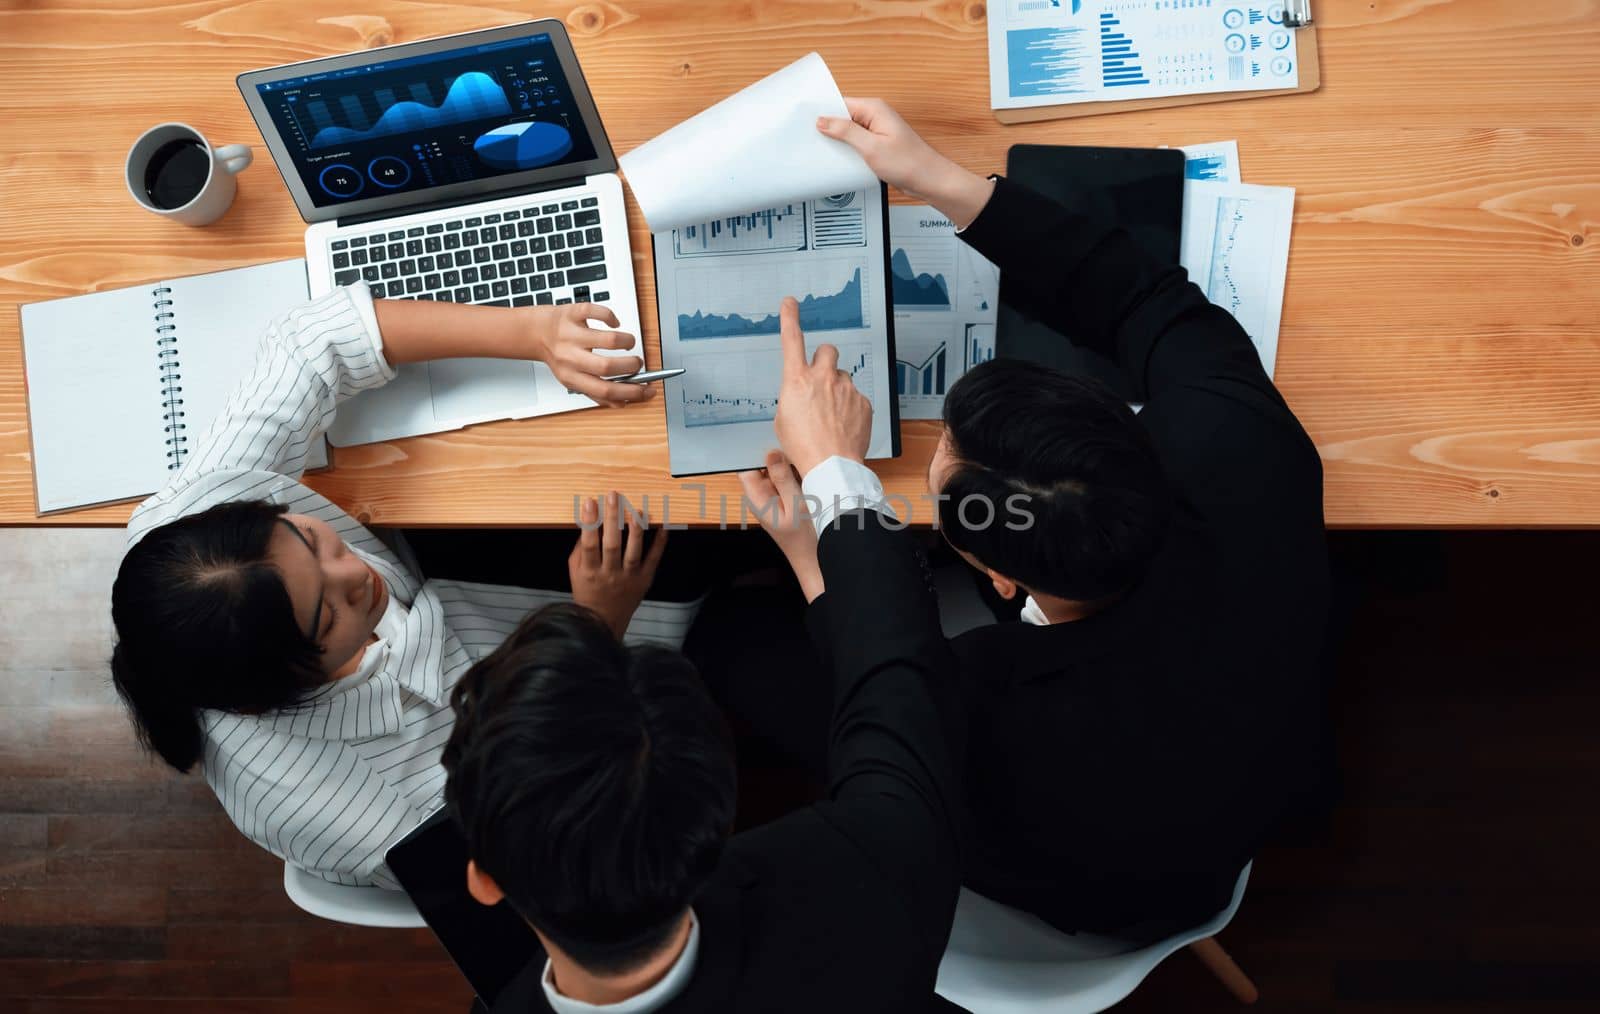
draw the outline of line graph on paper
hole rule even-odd
[[[785,261],[735,262],[710,268],[684,269],[677,274],[677,325],[679,341],[779,334],[779,311],[783,297],[793,295],[800,303],[800,323],[805,332],[862,329],[870,318],[865,259],[816,258]]]
[[[1244,307],[1266,301],[1271,283],[1269,272],[1245,255],[1245,251],[1271,249],[1277,225],[1275,214],[1261,214],[1262,205],[1248,197],[1226,197],[1218,200],[1210,274],[1206,290],[1209,299],[1243,322],[1246,316],[1240,312]]]
[[[1215,203],[1195,225],[1194,248],[1186,250],[1184,263],[1191,268],[1196,284],[1203,284],[1208,300],[1230,313],[1256,347],[1269,377],[1274,369],[1293,216],[1292,193],[1278,188],[1230,187],[1196,181],[1191,186],[1220,188],[1197,197]]]
[[[775,416],[782,373],[782,354],[780,349],[760,349],[748,351],[722,351],[715,354],[684,355],[681,365],[687,370],[678,384],[685,428],[691,428],[771,421]],[[839,350],[839,368],[848,372],[857,388],[870,399],[873,395],[873,361],[870,347],[863,345],[840,345]]]

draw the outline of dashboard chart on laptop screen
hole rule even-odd
[[[538,35],[261,84],[257,87],[315,205],[326,206],[593,159],[597,156],[547,33]]]

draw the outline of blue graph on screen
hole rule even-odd
[[[799,299],[799,315],[802,329],[807,332],[865,328],[861,273],[859,266],[851,278],[837,293],[822,295],[806,294]],[[776,310],[757,319],[736,313],[718,314],[697,310],[692,314],[678,313],[679,340],[691,340],[778,334],[780,330],[780,318]]]
[[[1102,83],[1107,88],[1120,86],[1145,85],[1150,83],[1141,65],[1138,61],[1140,54],[1133,50],[1133,43],[1129,36],[1115,30],[1123,24],[1114,13],[1102,11],[1100,15],[1100,35],[1102,59]]]
[[[948,310],[951,306],[948,279],[942,274],[917,273],[905,249],[896,247],[891,258],[891,275],[892,301],[895,309],[931,309]]]
[[[393,88],[378,89],[370,97],[383,112],[371,123],[361,100],[354,94],[343,95],[339,101],[340,110],[348,126],[335,125],[326,102],[320,99],[306,103],[306,112],[316,129],[309,146],[316,148],[352,143],[390,135],[433,128],[510,114],[511,107],[504,91],[489,74],[473,71],[462,74],[451,83],[442,101],[435,102],[432,89],[425,83],[409,85],[410,99],[401,100]]]

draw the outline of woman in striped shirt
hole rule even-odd
[[[615,503],[585,503],[586,530],[571,559],[573,594],[421,578],[415,568],[345,512],[298,481],[309,450],[332,422],[339,401],[392,380],[399,364],[459,356],[542,360],[566,386],[609,405],[647,399],[655,390],[601,379],[640,368],[638,357],[604,357],[594,350],[631,348],[633,336],[589,327],[590,319],[616,326],[614,314],[598,304],[499,308],[373,299],[359,283],[287,313],[268,328],[254,368],[167,484],[138,508],[129,525],[129,546],[113,590],[113,679],[144,742],[174,768],[187,771],[197,762],[234,823],[248,837],[285,860],[339,884],[395,886],[382,862],[387,846],[440,806],[445,777],[438,758],[451,727],[450,690],[470,664],[496,647],[530,611],[554,600],[575,599],[599,612],[620,634],[678,647],[693,615],[693,605],[641,601],[660,556],[663,532],[644,553],[644,532],[619,520]]]

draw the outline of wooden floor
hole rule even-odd
[[[1600,537],[1576,534],[1365,534],[1335,536],[1336,561],[1350,600],[1334,704],[1343,770],[1342,799],[1330,819],[1295,830],[1261,856],[1243,908],[1222,942],[1261,986],[1263,1012],[1593,1011],[1600,1008],[1600,822],[1600,684],[1596,671]],[[121,545],[120,531],[0,531],[0,885],[0,1008],[11,1014],[464,1011],[467,993],[427,932],[374,931],[328,925],[296,912],[281,893],[281,866],[236,835],[200,779],[170,777],[141,759],[105,682],[108,589]],[[1166,961],[1122,1010],[1223,1012],[1235,1007],[1189,955]]]

